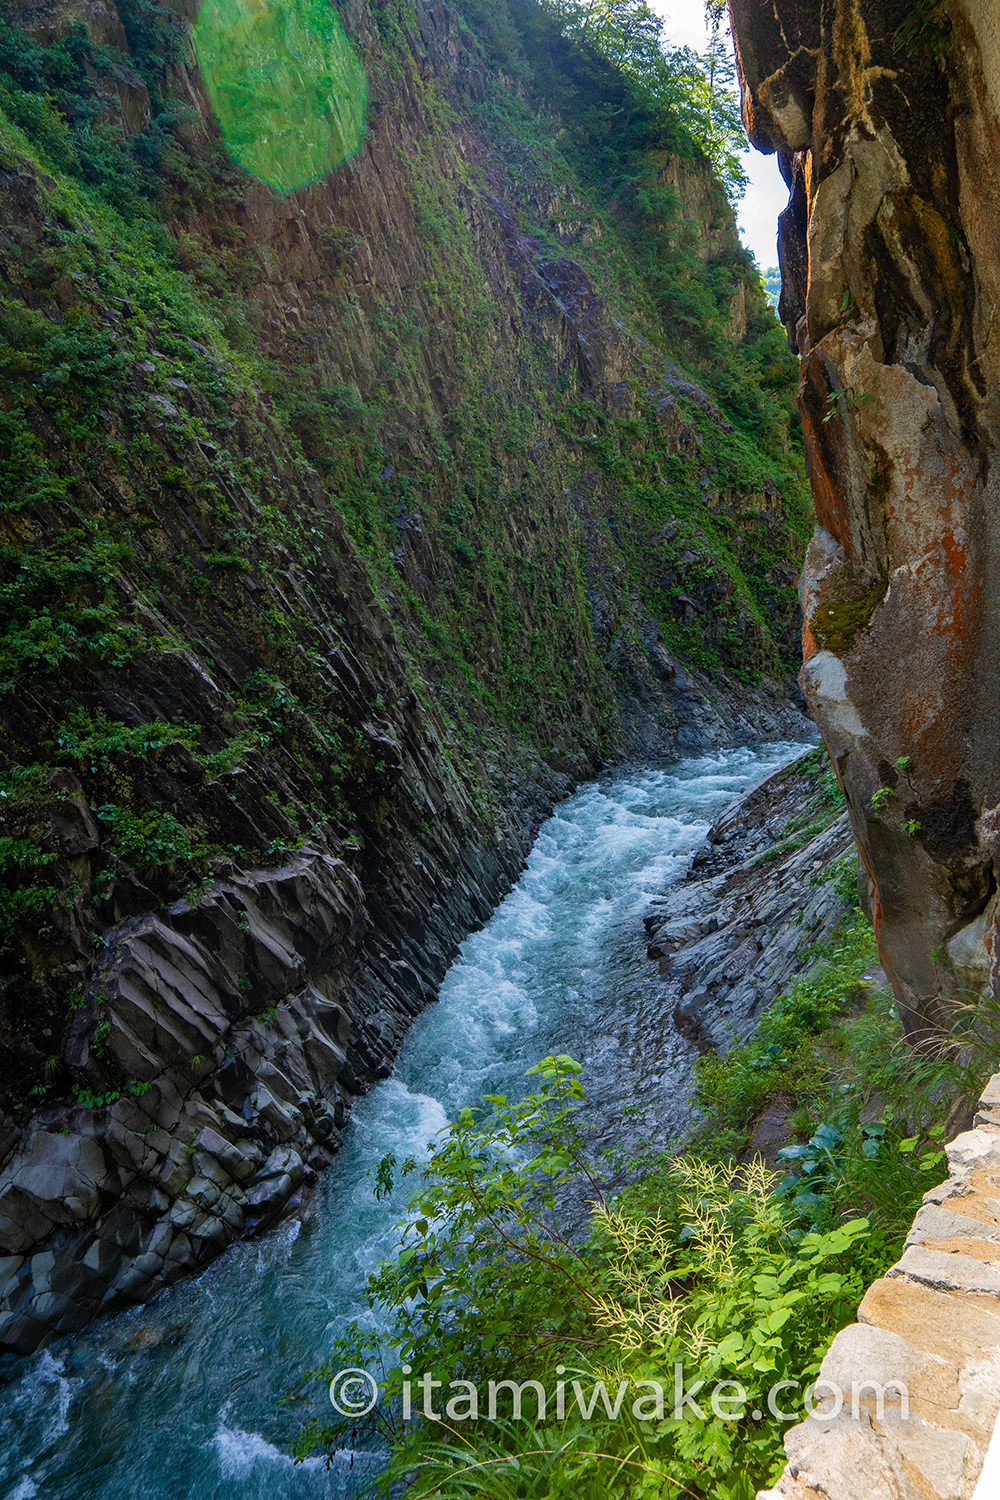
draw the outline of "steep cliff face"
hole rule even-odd
[[[732,0],[748,124],[757,146],[778,151],[792,197],[781,222],[782,314],[802,362],[801,407],[818,527],[808,552],[804,585],[806,663],[802,682],[845,787],[871,888],[879,948],[912,1032],[946,1022],[954,1005],[980,993],[989,981],[996,945],[996,846],[1000,776],[996,663],[1000,641],[997,533],[1000,327],[995,315],[1000,289],[1000,94],[1000,27],[995,6],[978,0],[846,0],[820,6],[788,0],[771,5]]]
[[[538,5],[348,4],[341,14],[368,76],[368,127],[360,152],[342,169],[284,197],[240,171],[224,152],[190,42],[194,0],[16,0],[0,27],[0,461],[3,481],[0,796],[4,996],[0,1013],[0,1343],[22,1351],[201,1265],[234,1236],[269,1224],[335,1151],[350,1098],[387,1069],[407,1022],[432,995],[461,937],[485,917],[513,878],[547,806],[608,756],[780,730],[795,721],[786,676],[796,634],[794,583],[805,510],[780,389],[790,368],[706,160],[647,121],[616,137],[628,84],[597,58],[572,51]]]

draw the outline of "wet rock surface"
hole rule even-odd
[[[706,848],[696,856],[686,879],[666,893],[645,918],[650,957],[657,961],[673,1003],[675,1023],[682,1034],[702,1049],[724,1049],[749,1036],[762,1011],[802,969],[804,952],[828,938],[844,913],[844,899],[832,875],[836,866],[847,859],[854,847],[849,822],[836,786],[814,752],[773,776],[723,816],[712,828]]]
[[[24,1353],[55,1335],[81,1328],[95,1315],[141,1299],[206,1263],[236,1237],[266,1230],[295,1208],[338,1147],[352,1097],[387,1072],[408,1022],[432,997],[462,930],[487,916],[513,872],[499,860],[473,872],[466,859],[449,878],[456,890],[447,914],[400,942],[387,927],[366,954],[364,890],[348,866],[308,848],[283,869],[233,875],[195,906],[183,903],[132,922],[109,939],[91,991],[102,1018],[101,1067],[114,1065],[134,1082],[115,1102],[41,1111],[23,1133],[6,1165],[0,1195],[0,1233],[2,1237],[0,1331],[8,1348]],[[76,1041],[82,1068],[93,1045],[81,1024]]]

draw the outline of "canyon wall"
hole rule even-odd
[[[781,314],[802,364],[800,406],[818,525],[808,551],[803,587],[806,660],[801,682],[842,780],[867,874],[880,950],[908,1028],[915,1037],[949,1021],[955,1010],[996,984],[996,868],[1000,794],[997,666],[1000,629],[997,436],[1000,431],[1000,172],[1000,17],[988,0],[775,0],[732,0],[748,130],[759,149],[778,153],[791,198],[780,222]]]
[[[997,993],[998,679],[998,502],[1000,227],[1000,14],[989,0],[775,0],[731,0],[748,128],[757,147],[778,153],[791,198],[779,226],[783,319],[802,364],[800,407],[818,522],[804,573],[805,661],[801,682],[841,778],[867,876],[880,952],[912,1040],[940,1034],[963,1006],[989,1039]],[[766,1500],[782,1497],[969,1496],[993,1492],[982,1465],[995,1463],[1000,1320],[997,1316],[997,1079],[980,1103],[975,1128],[948,1146],[951,1177],[924,1200],[901,1259],[866,1295],[856,1324],[837,1335],[820,1375],[845,1392],[871,1382],[898,1383],[883,1406],[868,1389],[858,1409],[818,1415],[787,1434],[788,1468]]]
[[[644,116],[621,74],[568,44],[540,5],[351,0],[340,13],[367,76],[367,129],[347,164],[289,193],[252,179],[225,150],[191,46],[192,0],[15,0],[0,23],[0,874],[0,1346],[22,1352],[154,1291],[287,1212],[336,1149],[351,1098],[388,1069],[407,1023],[432,996],[458,944],[508,889],[551,803],[608,758],[800,729],[791,676],[798,627],[795,579],[810,520],[789,420],[794,367],[737,237],[727,197],[684,129]],[[239,80],[244,100],[268,86],[262,73]]]

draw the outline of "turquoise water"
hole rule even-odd
[[[362,1453],[340,1455],[329,1472],[320,1461],[295,1468],[286,1452],[299,1418],[279,1401],[303,1370],[322,1361],[331,1335],[358,1313],[365,1276],[392,1246],[403,1199],[375,1201],[368,1169],[388,1152],[416,1155],[454,1112],[489,1092],[517,1089],[526,1069],[549,1051],[566,1051],[582,1057],[597,1137],[620,1137],[620,1107],[637,1099],[650,1106],[656,1138],[667,1141],[683,1128],[694,1053],[663,1014],[663,987],[646,955],[642,919],[650,898],[683,874],[713,820],[737,796],[804,747],[782,744],[723,752],[658,769],[621,769],[580,789],[544,824],[518,884],[483,929],[465,941],[435,1003],[411,1027],[394,1073],[358,1103],[342,1152],[322,1179],[302,1222],[290,1222],[258,1241],[235,1246],[198,1277],[177,1284],[148,1303],[9,1368],[1,1392],[0,1497],[4,1500],[323,1500],[356,1494],[379,1458]]]

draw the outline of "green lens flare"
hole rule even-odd
[[[229,154],[245,169],[281,193],[289,193],[329,173],[357,152],[363,135],[368,92],[364,68],[329,0],[203,0],[194,32],[194,44],[205,85]]]

